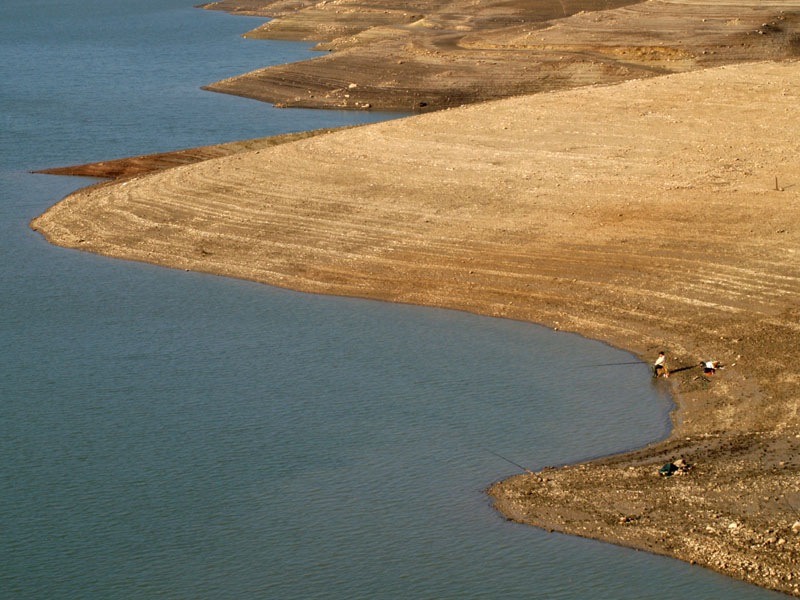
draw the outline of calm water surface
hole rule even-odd
[[[27,228],[28,220],[86,181],[28,174],[33,169],[315,128],[386,119],[389,115],[281,110],[248,100],[202,92],[200,85],[267,64],[299,60],[309,55],[309,45],[247,41],[238,36],[261,21],[201,11],[182,0],[4,0],[0,13],[0,367],[0,598],[610,598],[765,598],[778,596],[672,560],[507,523],[492,510],[482,489],[516,470],[492,451],[535,469],[639,446],[668,434],[669,398],[651,384],[646,365],[573,369],[570,365],[630,362],[631,356],[593,342],[523,324],[445,311],[297,294],[248,283],[106,259],[50,246]]]

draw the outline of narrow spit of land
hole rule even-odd
[[[120,177],[117,181],[76,192],[31,223],[53,243],[118,257],[254,280],[301,290],[446,307],[536,322],[609,342],[649,360],[665,349],[675,373],[668,381],[679,403],[670,439],[627,455],[521,475],[493,485],[489,490],[500,512],[520,522],[640,548],[686,560],[756,584],[800,596],[800,368],[796,360],[800,346],[800,62],[758,62],[698,71],[701,55],[692,54],[695,63],[666,76],[502,100],[301,139],[202,149],[180,156],[139,157],[126,165],[82,166],[79,173]],[[643,61],[668,56],[677,46],[664,41],[685,25],[690,42],[695,31],[730,31],[754,56],[772,47],[783,59],[797,45],[789,2],[751,32],[739,31],[745,17],[685,22],[699,7],[740,10],[715,4],[651,2],[596,13],[586,10],[536,30],[547,40],[581,24],[599,40],[630,27],[634,13],[672,6],[677,11],[663,34],[642,28],[636,43],[590,54],[614,75],[603,53],[623,56],[635,48]],[[297,89],[320,84],[296,65],[278,75]],[[687,474],[660,477],[658,467],[679,458],[694,466]],[[702,358],[721,361],[725,368],[706,378],[696,366]],[[353,15],[341,0],[307,8]],[[292,23],[296,4],[269,27],[273,34]],[[351,97],[366,85],[332,76]],[[382,37],[386,25],[351,34],[356,38]],[[568,54],[562,39],[544,50]],[[418,19],[406,27],[438,30]],[[358,54],[359,45],[329,56]],[[391,97],[395,88],[389,83],[381,96]],[[762,18],[762,4],[747,9]]]
[[[191,164],[244,152],[259,150],[328,133],[348,129],[348,128],[322,129],[247,140],[237,141],[170,152],[166,152],[63,167],[50,168],[36,171],[41,174],[90,177],[104,179],[116,179],[129,178],[153,172]]]

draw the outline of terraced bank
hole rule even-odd
[[[274,17],[247,37],[315,41],[322,55],[312,60],[266,68],[209,85],[210,90],[250,97],[290,107],[397,110],[423,112],[504,97],[624,81],[748,61],[800,57],[800,4],[795,0],[721,2],[714,0],[547,0],[532,2],[521,0],[458,0],[398,3],[387,0],[326,0],[321,2],[274,0],[224,0],[208,4],[206,8]]]

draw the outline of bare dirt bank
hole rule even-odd
[[[609,342],[650,360],[664,348],[673,368],[694,366],[702,359],[720,360],[726,367],[708,379],[691,367],[663,382],[674,390],[679,406],[671,439],[632,454],[515,477],[489,489],[499,509],[512,520],[641,548],[696,563],[757,584],[800,596],[800,536],[791,529],[800,518],[800,362],[800,80],[800,62],[765,62],[510,99],[351,129],[164,170],[78,191],[31,223],[53,243],[107,255],[242,278],[302,290],[446,307],[537,322]],[[660,478],[658,467],[680,457],[695,466],[688,474]]]
[[[747,0],[727,3],[714,0],[460,0],[432,0],[397,3],[389,0],[223,0],[204,7],[274,18],[247,37],[314,41],[324,54],[313,60],[266,68],[209,85],[207,89],[264,100],[285,106],[412,111],[427,111],[522,94],[623,81],[747,61],[800,56],[800,4],[795,0]]]

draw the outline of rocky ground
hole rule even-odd
[[[536,322],[603,340],[650,360],[665,349],[674,375],[658,382],[672,390],[678,403],[671,438],[636,452],[580,465],[560,466],[498,482],[489,489],[499,510],[510,518],[549,529],[606,540],[680,558],[770,588],[800,596],[800,412],[800,324],[800,61],[743,64],[507,99],[283,142],[197,151],[189,158],[139,158],[136,175],[113,165],[118,181],[74,193],[31,224],[54,243],[117,257],[255,280],[302,290],[446,307]],[[661,465],[682,459],[692,468],[668,477],[658,475]],[[720,360],[724,368],[706,378],[696,365],[704,359]]]

